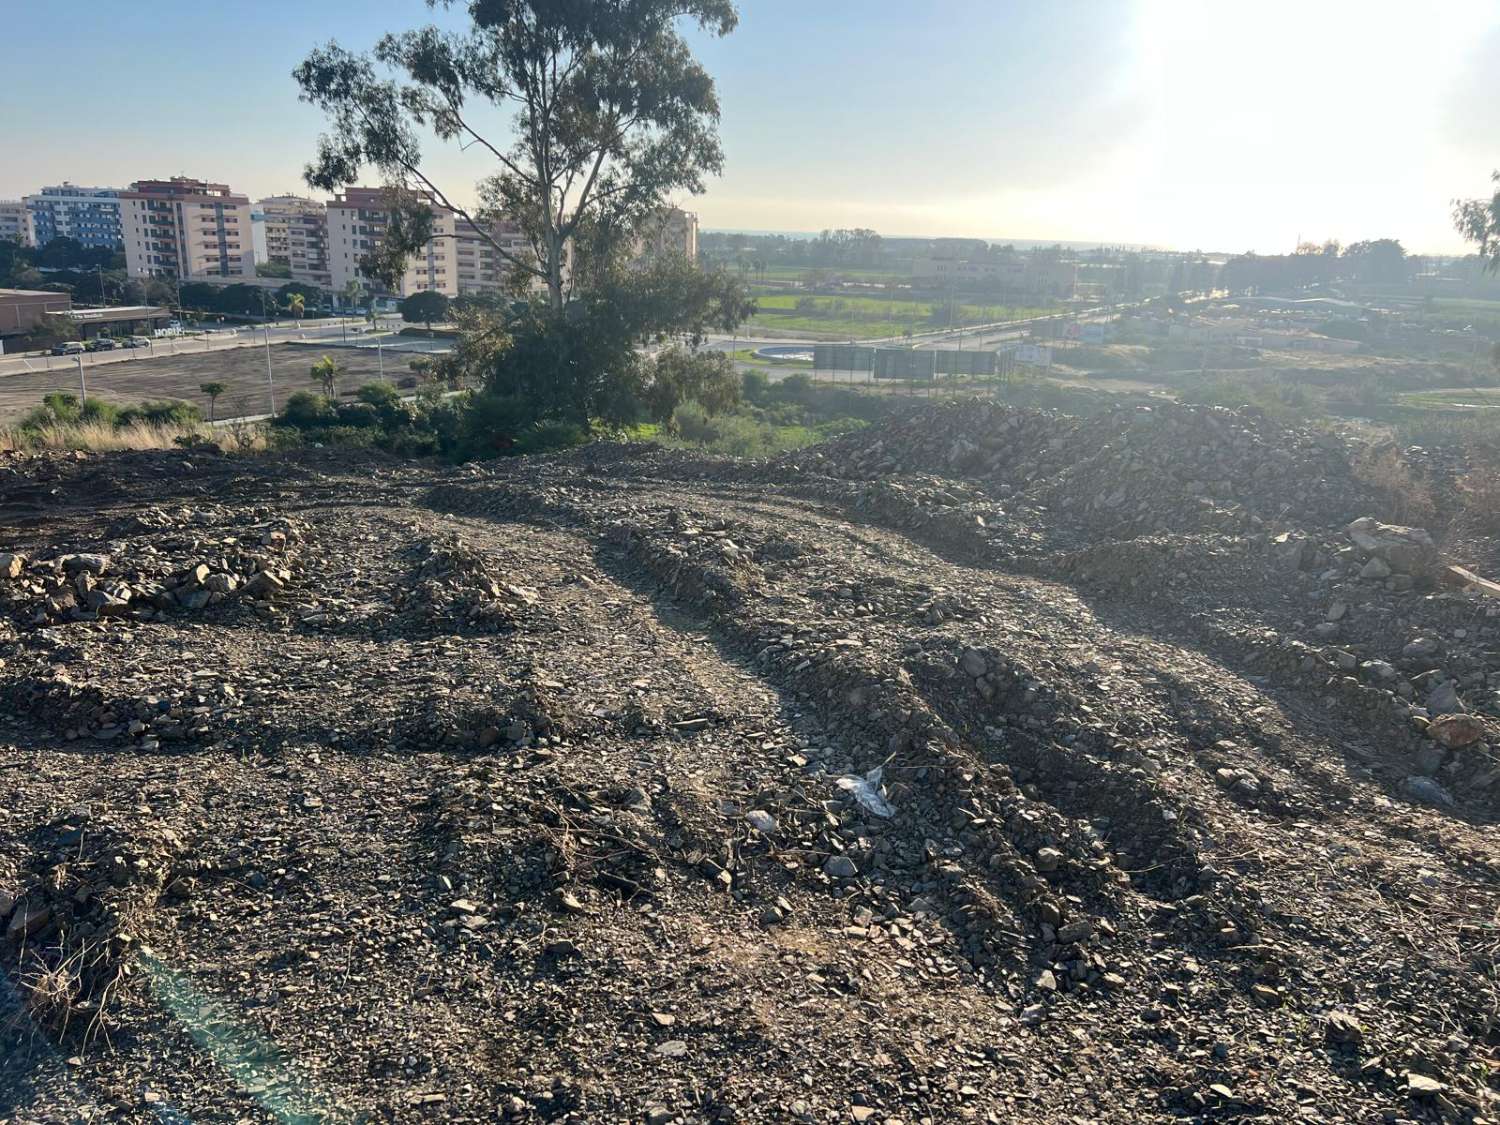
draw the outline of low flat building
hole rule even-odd
[[[72,300],[68,294],[55,292],[8,289],[0,289],[0,337],[29,335],[41,327],[49,314],[66,314],[72,310]]]
[[[67,314],[78,326],[80,335],[84,340],[106,335],[118,338],[123,336],[147,334],[155,329],[165,327],[173,314],[171,310],[157,306],[121,306],[115,307],[80,309],[72,310]]]

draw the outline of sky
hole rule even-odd
[[[1449,215],[1453,197],[1487,195],[1500,156],[1500,4],[1493,0],[1259,0],[926,0],[740,0],[741,25],[725,40],[690,34],[694,48],[719,85],[726,170],[688,205],[706,228],[795,231],[867,226],[889,236],[961,236],[1140,244],[1187,250],[1289,252],[1299,240],[1398,238],[1413,252],[1461,252]],[[348,49],[368,49],[383,32],[461,18],[414,0],[156,0],[146,9],[112,0],[74,0],[61,4],[0,0],[7,63],[0,91],[0,198],[13,198],[56,182],[114,186],[178,173],[225,183],[253,197],[298,190],[323,120],[299,100],[290,72],[310,48],[333,38]],[[433,141],[428,153],[435,180],[463,201],[488,168],[478,151],[454,152]]]

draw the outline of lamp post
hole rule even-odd
[[[270,408],[270,414],[274,415],[276,411],[274,392],[274,382],[270,344],[269,328],[263,324],[268,387],[268,397]]]

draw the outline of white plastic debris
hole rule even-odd
[[[763,810],[751,810],[745,814],[745,820],[760,833],[769,836],[777,830],[777,821],[772,815]]]
[[[883,772],[883,766],[877,766],[863,777],[848,775],[839,778],[836,785],[851,793],[857,802],[871,814],[884,818],[894,816],[895,809],[881,792]]]

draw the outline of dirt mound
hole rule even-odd
[[[38,462],[32,486],[70,497],[55,520],[8,524],[0,564],[10,608],[0,632],[0,768],[14,798],[0,804],[1,973],[18,1002],[0,1047],[0,1117],[118,1115],[126,1118],[724,1122],[1247,1119],[1494,1119],[1500,852],[1496,845],[1500,601],[1448,582],[1442,548],[1369,506],[1340,442],[1223,411],[1170,408],[1085,419],[968,405],[937,408],[773,462],[735,463],[625,444],[457,469],[352,461],[159,457]],[[193,610],[197,565],[241,584]],[[291,578],[275,598],[245,595],[244,583],[277,567]],[[96,612],[87,598],[101,588],[127,611]]]
[[[420,543],[411,550],[412,566],[408,589],[398,591],[393,601],[406,629],[416,626],[499,630],[515,628],[521,616],[539,604],[539,593],[533,588],[516,585],[503,579],[490,556],[471,547],[461,537],[453,536],[440,541]]]
[[[137,952],[152,936],[155,905],[163,893],[187,898],[196,870],[176,866],[182,843],[170,830],[139,826],[132,829],[97,818],[81,807],[40,826],[31,837],[31,850],[13,874],[19,889],[0,894],[0,919],[13,956],[22,1009],[31,1021],[61,1039],[81,1035],[86,1038],[107,1032],[114,1004],[123,1003]]]
[[[30,557],[18,552],[0,553],[0,606],[20,625],[31,627],[114,618],[134,622],[149,622],[197,612],[236,599],[254,604],[272,600],[303,574],[306,549],[305,528],[293,519],[268,519],[265,509],[234,512],[216,507],[146,510],[123,520],[114,538],[50,556]]]
[[[1000,502],[1044,510],[1080,534],[1121,538],[1160,532],[1247,531],[1278,521],[1319,527],[1346,519],[1348,510],[1371,504],[1368,491],[1353,477],[1346,445],[1332,435],[1275,424],[1256,412],[1174,404],[1121,408],[1085,418],[990,404],[943,403],[787,457],[784,464],[797,470],[860,479],[928,472],[975,481]]]

